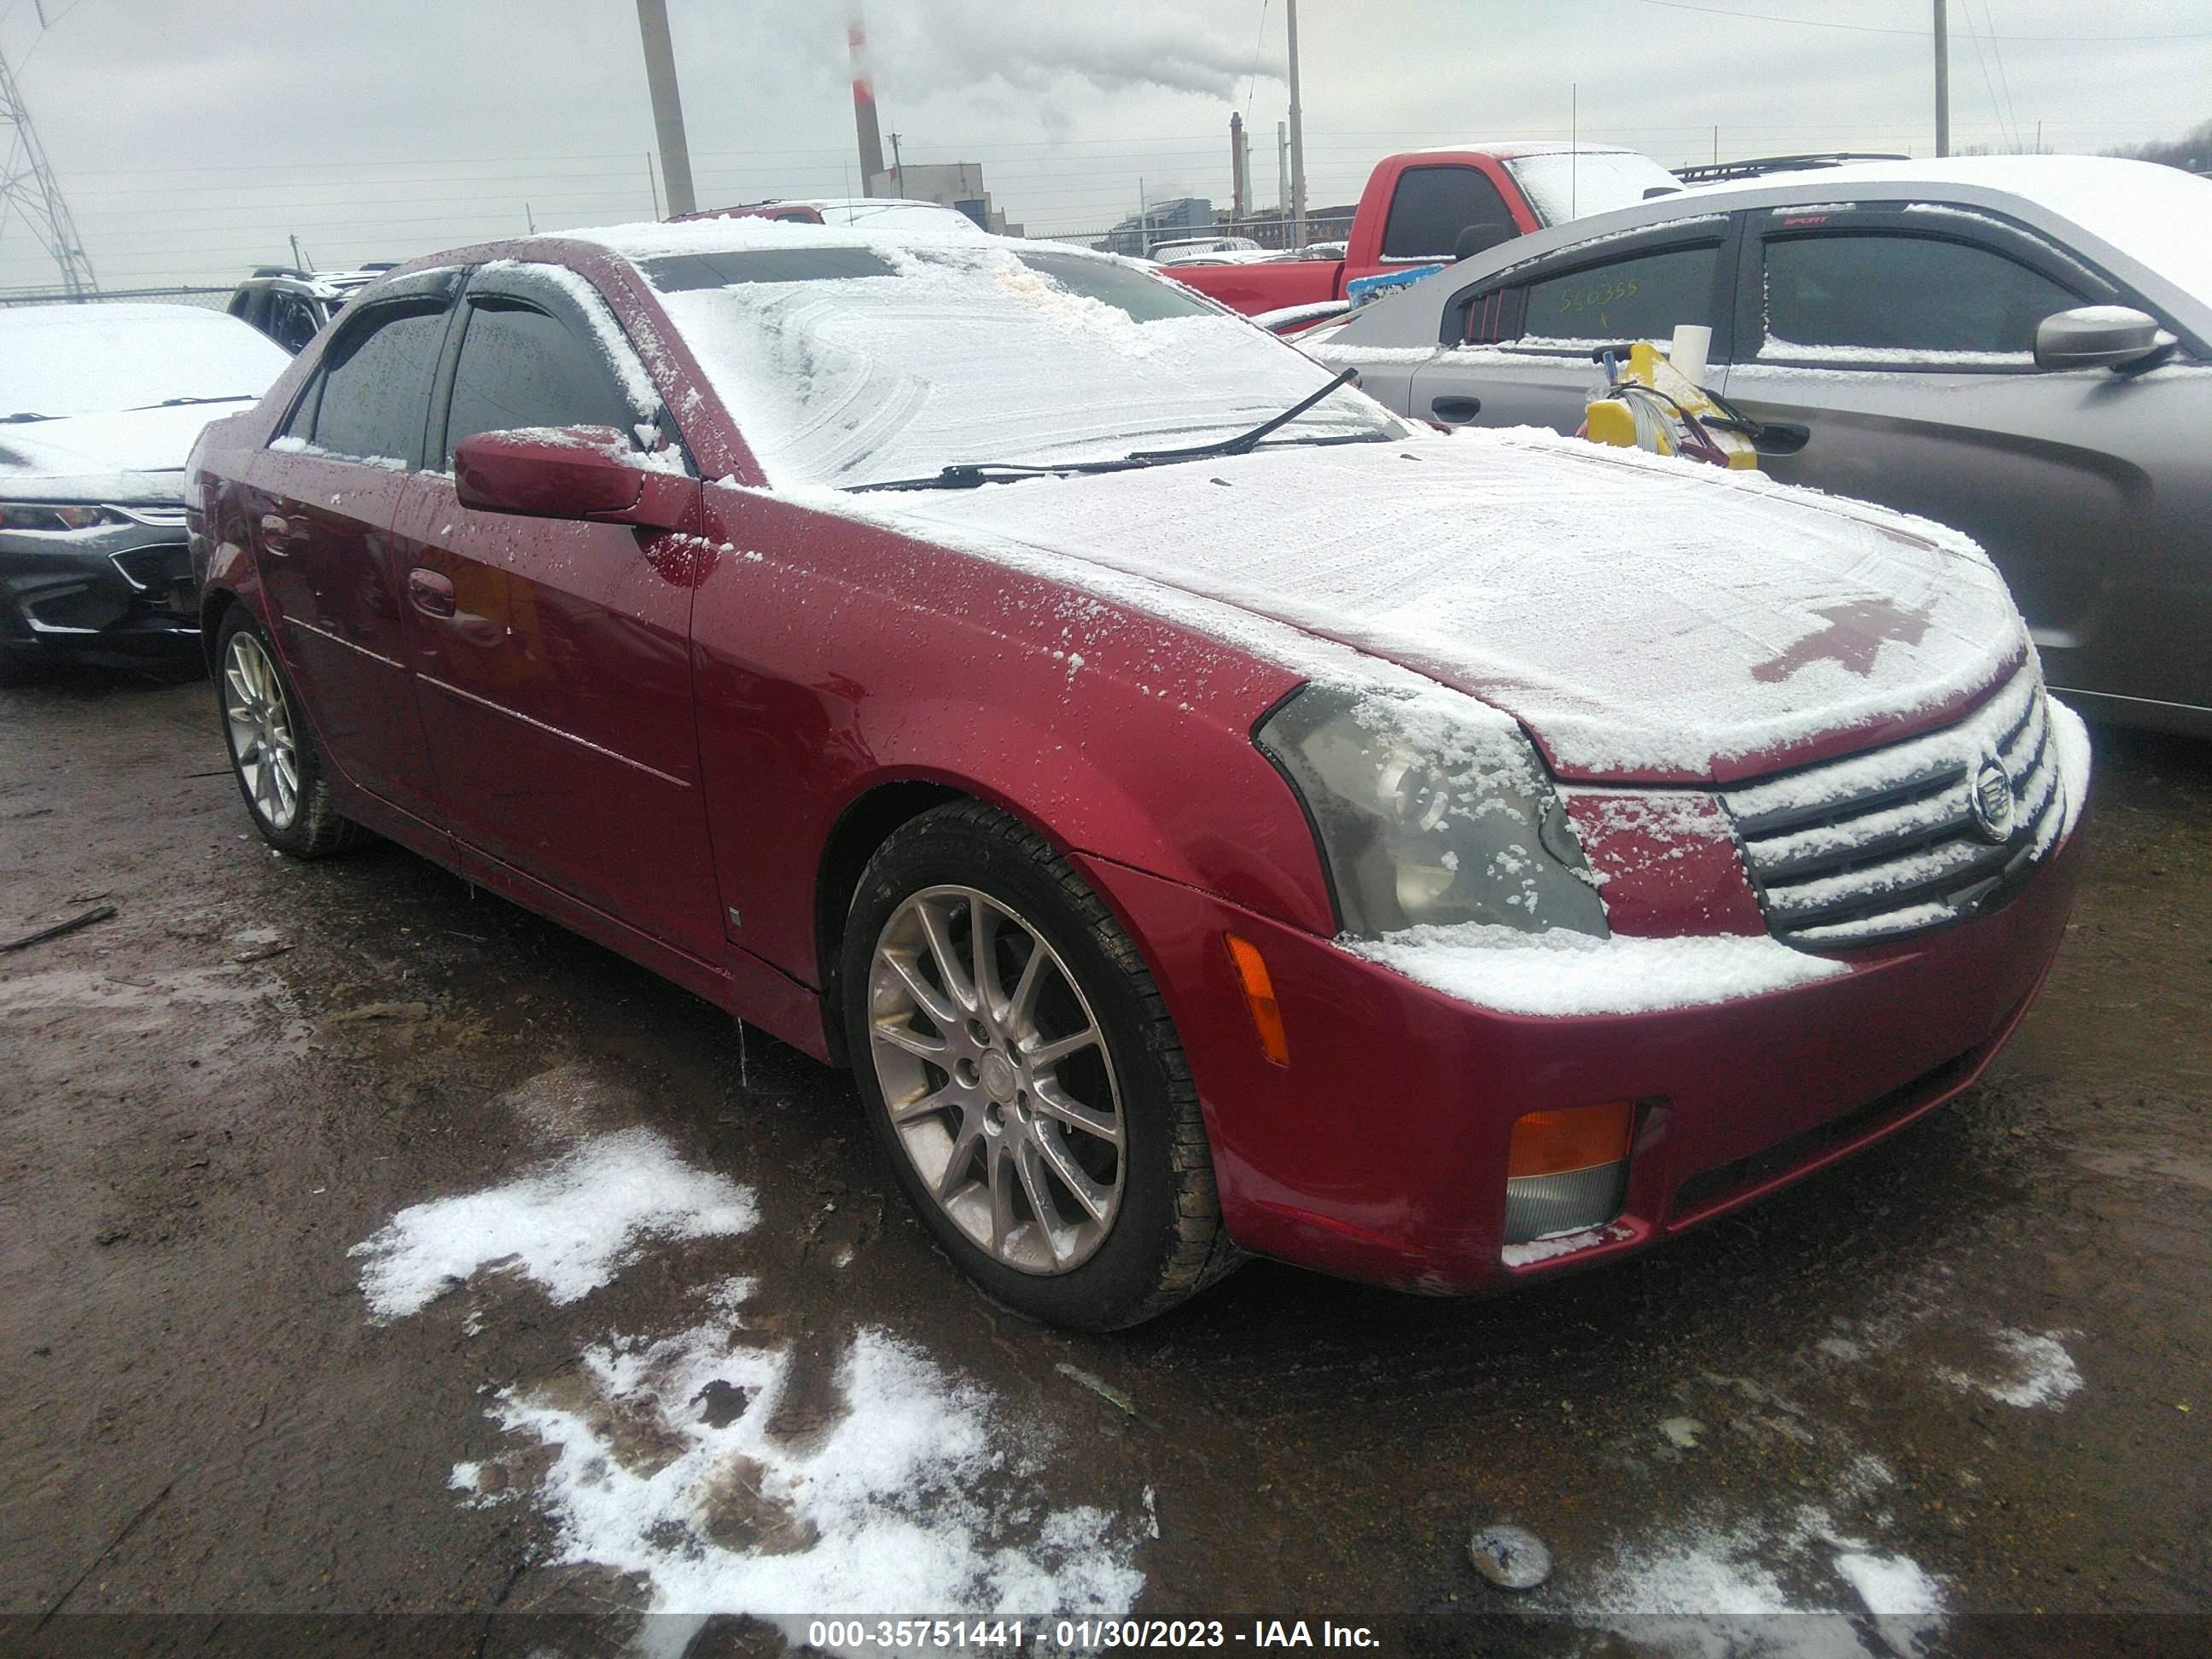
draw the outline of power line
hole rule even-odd
[[[1675,10],[1749,21],[1859,33],[1926,38],[1929,30],[1840,22],[1827,20],[1787,16],[1692,3],[1688,0],[1637,0],[1640,3]],[[2188,40],[2212,39],[2212,31],[2150,34],[2051,35],[2008,35],[2002,38],[2014,42],[2093,43],[2125,43]]]

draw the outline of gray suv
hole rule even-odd
[[[1530,235],[1457,264],[1298,343],[1324,362],[1360,368],[1364,388],[1398,412],[1449,425],[1577,427],[1601,374],[1593,352],[1633,338],[1667,340],[1678,323],[1712,328],[1708,385],[1757,421],[1802,425],[1810,434],[1801,451],[1762,459],[1774,477],[1919,514],[1966,530],[1990,551],[2029,623],[2050,683],[2088,715],[2208,737],[2212,731],[2212,181],[2155,164],[2104,158],[2029,156],[1849,166],[1695,189]],[[1637,526],[1622,525],[1624,556],[1633,556]]]

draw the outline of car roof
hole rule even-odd
[[[2212,292],[2177,278],[2170,261],[2151,264],[2098,231],[2129,235],[2118,223],[2128,203],[2145,191],[2201,191],[2202,210],[2168,216],[2182,222],[2144,225],[2189,258],[2212,258],[2212,183],[2156,163],[2106,157],[1995,156],[1853,164],[1697,186],[1654,198],[1630,207],[1555,225],[1504,243],[1375,302],[1348,320],[1333,343],[1345,347],[1434,343],[1437,307],[1443,295],[1552,254],[1641,231],[1755,209],[1913,198],[2008,216],[2070,244],[2169,310],[2188,318],[2201,337],[2212,337]]]

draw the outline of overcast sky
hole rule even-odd
[[[227,283],[255,263],[289,259],[289,233],[324,267],[416,254],[489,235],[651,216],[653,126],[632,0],[0,0],[0,37],[102,283]],[[1931,0],[1304,0],[1299,20],[1310,204],[1352,201],[1374,159],[1394,149],[1477,138],[1569,137],[1625,144],[1679,161],[1729,156],[1838,148],[1932,152]],[[1034,233],[1103,230],[1146,196],[1230,198],[1227,118],[1248,112],[1258,202],[1275,200],[1274,126],[1285,115],[1284,0],[878,0],[866,9],[885,131],[898,131],[906,162],[981,161],[995,201]],[[2178,135],[2212,114],[2212,10],[2201,0],[1950,0],[1954,146],[2032,146],[2081,151]],[[847,0],[668,0],[701,204],[860,192],[845,41]],[[0,225],[0,287],[51,281],[53,268],[18,219]]]

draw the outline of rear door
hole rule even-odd
[[[405,593],[411,659],[447,819],[457,837],[488,856],[704,961],[720,962],[723,934],[701,793],[688,648],[698,538],[602,523],[476,512],[459,505],[452,475],[453,450],[465,437],[487,431],[592,424],[637,434],[658,445],[665,466],[688,470],[649,377],[604,304],[573,272],[505,263],[477,273],[464,300],[433,424],[436,468],[410,478],[394,535],[397,582]]]
[[[418,817],[435,821],[436,808],[428,747],[412,693],[406,620],[391,563],[390,539],[394,512],[421,456],[434,372],[446,337],[459,272],[428,273],[349,316],[332,339],[281,431],[246,470],[248,522],[277,641],[329,756],[351,781]]]
[[[1571,435],[1583,424],[1586,404],[1605,376],[1592,354],[1599,347],[1644,338],[1666,343],[1678,325],[1714,325],[1713,357],[1725,356],[1731,270],[1729,220],[1717,216],[1568,250],[1470,285],[1446,301],[1441,321],[1446,350],[1413,370],[1407,412],[1416,418],[1489,426],[1542,426]]]
[[[2046,315],[2076,306],[2128,301],[2106,280],[2033,232],[1993,216],[1930,202],[1770,210],[1746,240],[1737,320],[1740,349],[1724,382],[1727,395],[1755,417],[1803,422],[1813,435],[1800,454],[1762,460],[1772,476],[1920,514],[1972,534],[1996,559],[2059,685],[2114,690],[2145,630],[2159,631],[2157,614],[2136,614],[2157,577],[2141,531],[2150,513],[2152,482],[2139,461],[2152,452],[2129,410],[2160,394],[2101,369],[2044,372],[2033,359],[2036,327]]]

